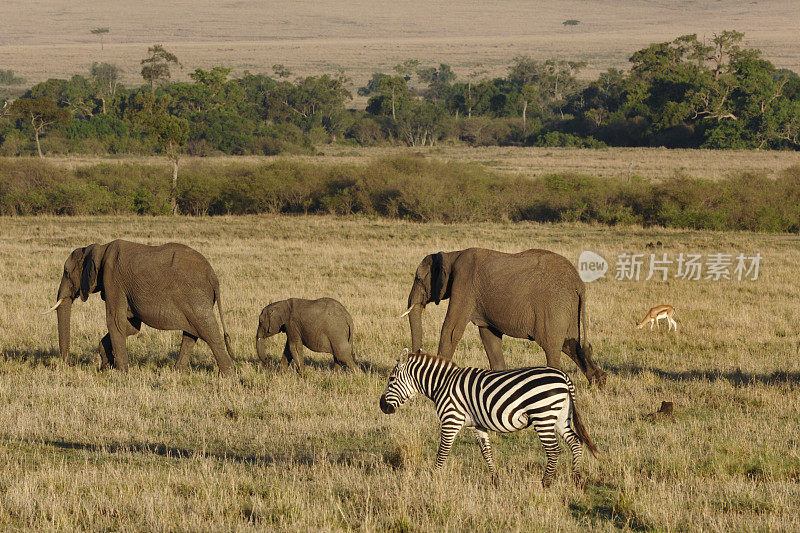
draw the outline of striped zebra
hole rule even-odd
[[[420,393],[434,401],[441,424],[441,438],[437,454],[435,470],[442,468],[458,432],[464,427],[474,428],[482,455],[489,467],[492,481],[497,486],[498,477],[487,431],[507,433],[534,426],[548,457],[542,483],[545,488],[551,485],[560,448],[555,435],[560,435],[571,449],[573,474],[576,484],[581,484],[580,467],[583,443],[595,456],[597,452],[582,423],[575,405],[575,389],[569,377],[560,370],[547,367],[532,367],[501,371],[460,367],[451,361],[435,356],[417,352],[398,362],[389,377],[387,386],[380,399],[381,410],[387,414],[392,414],[409,399]]]

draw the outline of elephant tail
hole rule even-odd
[[[217,285],[214,290],[214,294],[220,318],[223,334],[225,344],[229,357],[233,358],[233,352],[231,346],[231,339],[228,333],[227,333],[223,315],[223,312],[221,298],[221,294]]]
[[[586,310],[585,311],[586,303],[586,297],[585,292],[582,294],[578,291],[578,341],[582,350],[586,348],[587,343]],[[583,335],[581,338],[581,324],[583,327]]]
[[[352,318],[348,317],[347,326],[348,324],[348,342],[352,343],[353,327],[353,323]]]

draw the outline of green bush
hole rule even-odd
[[[332,213],[342,215],[358,214],[422,221],[464,222],[469,221],[562,221],[654,225],[683,228],[772,232],[800,232],[800,165],[789,168],[776,179],[745,173],[714,182],[680,175],[656,183],[638,178],[601,178],[571,173],[552,174],[534,179],[494,174],[481,165],[430,160],[417,156],[398,156],[372,160],[367,164],[315,164],[284,160],[267,163],[194,161],[181,168],[177,190],[179,212],[192,215],[275,213]],[[71,169],[35,159],[0,159],[0,215],[22,214],[89,215],[115,213],[169,214],[170,166],[161,164],[105,163]]]

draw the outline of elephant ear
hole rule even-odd
[[[268,312],[269,322],[269,330],[271,334],[275,334],[279,333],[281,328],[288,322],[288,303],[285,301],[275,303],[271,304]]]
[[[431,293],[432,301],[437,305],[439,304],[444,295],[447,285],[447,273],[444,268],[443,252],[439,252],[435,254],[432,254],[431,273]]]
[[[91,293],[96,292],[98,280],[98,274],[101,267],[101,248],[93,243],[85,249],[82,272],[80,286],[80,294],[82,301],[86,301]]]
[[[266,314],[266,326],[268,334],[273,335],[277,333],[280,327],[277,323],[276,314],[273,308],[268,308]]]

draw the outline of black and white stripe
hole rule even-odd
[[[464,427],[474,428],[483,456],[489,466],[493,482],[498,480],[487,431],[512,432],[533,426],[537,433],[547,454],[547,464],[542,482],[545,487],[551,484],[560,450],[555,434],[560,435],[571,449],[573,472],[576,482],[580,481],[580,461],[584,443],[594,455],[596,449],[586,433],[575,407],[575,389],[569,377],[560,370],[547,367],[533,367],[502,371],[493,371],[475,368],[462,368],[447,360],[419,352],[398,363],[389,376],[387,387],[380,399],[380,406],[384,413],[390,414],[419,392],[434,401],[441,424],[441,438],[436,461],[436,469],[442,467],[449,453],[456,435]]]

